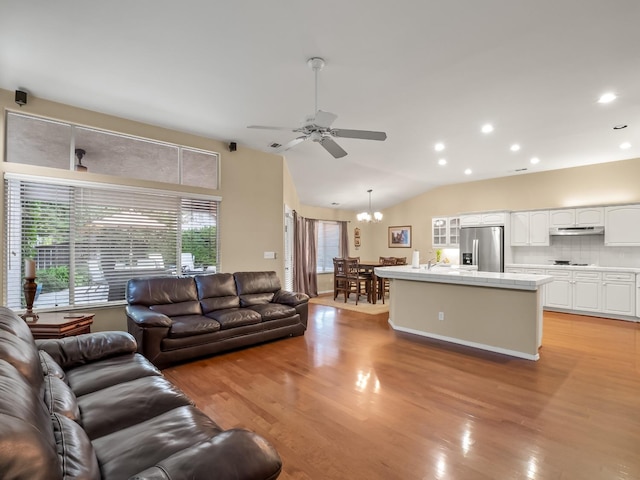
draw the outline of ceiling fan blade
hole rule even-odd
[[[279,147],[274,151],[277,153],[285,151],[301,143],[307,139],[309,137],[306,135],[297,138],[280,147]]]
[[[347,152],[343,149],[334,141],[329,137],[324,137],[319,143],[335,158],[341,158],[347,155]]]
[[[312,122],[315,125],[322,128],[329,128],[332,123],[337,119],[337,115],[329,112],[325,112],[320,110],[318,110]]]
[[[336,137],[362,139],[384,141],[387,137],[386,132],[368,131],[360,130],[338,129],[332,129],[331,134]]]
[[[280,130],[295,131],[297,127],[285,127],[269,126],[253,125],[249,125],[251,126],[247,126],[247,128],[256,129],[276,130]]]

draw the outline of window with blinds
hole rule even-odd
[[[339,248],[340,230],[338,222],[322,221],[318,221],[317,226],[317,273],[322,273],[333,272],[333,258],[339,256]]]
[[[201,272],[216,272],[218,264],[218,241],[217,220],[219,197],[191,196],[183,193],[83,182],[59,182],[55,180],[7,174],[5,180],[6,259],[4,276],[5,296],[9,308],[24,308],[22,289],[25,259],[35,259],[38,289],[34,308],[98,305],[124,301],[127,280],[134,277],[191,274]]]

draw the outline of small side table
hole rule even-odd
[[[95,313],[55,312],[46,312],[42,313],[38,312],[39,320],[32,322],[26,322],[31,330],[32,334],[35,339],[42,339],[61,338],[81,334],[90,333],[91,326]]]

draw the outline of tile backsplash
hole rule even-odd
[[[574,263],[581,263],[592,264],[600,266],[640,268],[640,247],[610,247],[604,246],[604,235],[587,235],[585,236],[551,236],[551,246],[543,247],[512,247],[513,263],[549,265],[553,264],[554,260],[568,260]]]

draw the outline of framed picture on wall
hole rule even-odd
[[[388,229],[388,248],[411,248],[411,226],[389,226]]]
[[[354,246],[356,247],[360,247],[361,245],[361,238],[359,237],[355,237],[354,242]]]

